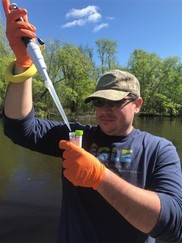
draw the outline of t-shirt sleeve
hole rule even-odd
[[[11,139],[14,143],[26,148],[28,148],[34,151],[53,156],[60,157],[61,155],[61,151],[59,148],[59,141],[62,139],[68,139],[69,130],[66,125],[60,122],[41,119],[35,118],[34,113],[34,109],[25,117],[21,119],[11,119],[3,115],[4,134]]]
[[[151,236],[159,239],[171,241],[175,241],[179,240],[182,236],[182,180],[181,165],[179,157],[173,144],[168,141],[164,139],[159,143],[157,154],[157,161],[155,165],[155,169],[152,176],[153,177],[152,184],[153,189],[158,195],[160,199],[161,203],[161,210],[157,225],[155,227],[150,234]]]

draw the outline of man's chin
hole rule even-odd
[[[114,135],[114,129],[108,126],[104,125],[100,125],[100,127],[103,133],[107,134],[105,135],[111,135],[109,136]]]

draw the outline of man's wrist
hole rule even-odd
[[[15,75],[23,73],[29,68],[27,67],[21,67],[15,64],[13,71],[13,75]]]
[[[11,62],[7,68],[5,74],[5,81],[15,83],[21,83],[31,78],[36,74],[37,70],[34,64],[32,64],[29,68],[25,68],[18,66],[16,66],[16,62],[14,61],[15,62]],[[15,73],[17,74],[14,74]]]

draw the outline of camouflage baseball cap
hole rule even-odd
[[[94,99],[98,98],[102,98],[114,101],[117,101],[122,99],[128,95],[130,92],[138,97],[140,96],[140,85],[138,80],[135,76],[128,72],[119,70],[112,70],[108,72],[107,72],[101,76],[97,83],[96,88],[94,93],[89,96],[85,99],[84,103],[87,103]]]

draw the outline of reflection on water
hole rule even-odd
[[[20,147],[15,145],[7,138],[2,134],[2,125],[0,122],[0,196],[0,243],[56,243],[61,205],[61,199],[60,160],[52,157],[39,154]],[[134,125],[142,130],[146,130],[157,135],[165,137],[172,141],[176,146],[180,156],[182,159],[182,152],[181,119],[143,118],[137,118]],[[92,123],[93,119],[86,122],[88,123]]]
[[[182,118],[167,118],[153,117],[155,118],[143,117],[144,118],[137,117],[137,118],[135,121],[135,126],[141,129],[152,133],[158,136],[164,137],[168,139],[173,142],[173,143],[176,147],[178,152],[181,159],[182,161]]]
[[[36,153],[12,144],[12,142],[2,134],[2,126],[0,126],[0,196],[0,242],[5,243],[55,243],[57,238],[61,201],[60,161],[58,159]]]

